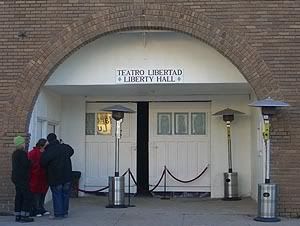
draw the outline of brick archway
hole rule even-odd
[[[31,61],[27,64],[22,77],[18,82],[18,86],[22,90],[15,91],[13,101],[14,110],[7,113],[11,118],[21,117],[21,122],[18,129],[20,131],[26,131],[29,122],[29,118],[27,112],[31,112],[40,89],[51,75],[54,70],[69,56],[81,47],[98,38],[113,32],[144,29],[165,30],[175,31],[187,34],[205,42],[217,50],[234,64],[244,76],[254,90],[259,99],[268,95],[277,96],[281,97],[278,86],[274,80],[270,71],[255,49],[248,44],[245,38],[237,34],[205,16],[190,9],[158,5],[147,5],[141,5],[127,6],[112,8],[71,24],[50,40],[37,52]],[[12,120],[7,120],[11,123],[16,123]],[[11,126],[16,127],[16,125],[8,125],[7,128]],[[26,89],[26,87],[31,87],[31,89]]]
[[[269,96],[281,98],[283,96],[280,92],[277,82],[273,79],[272,74],[265,62],[259,55],[255,48],[248,44],[246,39],[233,31],[228,29],[221,24],[199,13],[187,8],[180,8],[175,6],[154,4],[140,4],[142,5],[122,6],[108,9],[75,22],[66,27],[41,47],[24,69],[11,96],[11,101],[9,105],[6,109],[5,117],[2,128],[4,136],[3,140],[10,140],[17,131],[25,133],[27,132],[31,113],[40,89],[45,83],[55,69],[68,57],[77,50],[88,43],[100,37],[114,32],[134,30],[167,30],[179,32],[192,36],[208,44],[217,50],[234,64],[244,76],[254,90],[258,98]]]

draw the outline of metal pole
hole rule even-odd
[[[130,173],[130,168],[128,168],[128,207],[130,207],[130,180],[131,174],[130,176],[131,171]]]
[[[263,137],[264,135],[265,151],[265,183],[270,183],[270,146],[269,131],[270,127],[269,116],[267,115],[265,115],[263,116],[264,120],[264,132]]]
[[[166,179],[167,173],[166,166],[164,166],[164,175],[165,173],[164,178],[164,194],[162,198],[160,199],[171,199],[168,197],[166,197],[166,182],[167,184]]]
[[[165,175],[164,180],[164,198],[166,198],[166,166],[164,166],[164,171]]]
[[[229,173],[232,173],[232,160],[231,145],[231,136],[230,125],[230,121],[228,121],[226,122],[227,130],[228,146],[228,161],[229,169]]]
[[[118,136],[118,121],[116,121],[116,125],[115,136],[115,176],[117,177],[119,176],[118,161],[118,151],[119,147]]]
[[[116,121],[116,126],[115,141],[115,145],[116,143],[115,148],[115,176],[118,177],[119,175],[119,141],[121,137],[121,124],[123,120],[121,119]]]

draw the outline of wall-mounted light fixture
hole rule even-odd
[[[21,39],[23,39],[27,37],[27,32],[25,31],[20,31],[17,33],[17,37]]]

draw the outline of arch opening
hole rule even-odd
[[[260,135],[257,130],[260,120],[258,113],[246,105],[256,98],[252,88],[240,72],[231,62],[210,46],[189,36],[175,32],[146,30],[114,33],[97,39],[78,50],[57,67],[42,89],[34,108],[30,123],[31,147],[39,137],[43,137],[50,132],[56,132],[64,141],[73,145],[79,150],[74,159],[74,169],[82,171],[84,176],[81,186],[88,188],[100,188],[107,185],[107,179],[113,168],[113,125],[109,134],[103,134],[99,131],[100,125],[101,109],[111,104],[120,103],[135,109],[139,103],[149,103],[148,121],[149,129],[148,146],[149,162],[149,184],[153,184],[158,179],[161,169],[165,165],[180,178],[185,179],[193,178],[208,164],[210,169],[203,178],[191,185],[183,186],[170,180],[168,190],[176,192],[207,192],[212,197],[223,197],[223,172],[227,172],[226,127],[221,118],[213,117],[212,114],[227,107],[244,112],[246,115],[235,119],[232,126],[233,166],[242,179],[239,188],[241,196],[249,196],[256,197],[256,186],[262,177],[262,157],[257,154],[261,149],[257,140]],[[136,174],[137,131],[136,118],[135,114],[125,117],[123,143],[123,169],[132,168]],[[169,118],[169,130],[159,128],[166,118]],[[196,129],[198,123],[202,129]],[[195,122],[195,117],[202,118]]]

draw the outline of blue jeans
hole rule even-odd
[[[71,188],[71,182],[66,182],[68,183],[52,186],[50,186],[51,192],[52,192],[53,204],[54,216],[57,217],[63,217],[67,215],[68,215],[69,203],[69,199]]]

